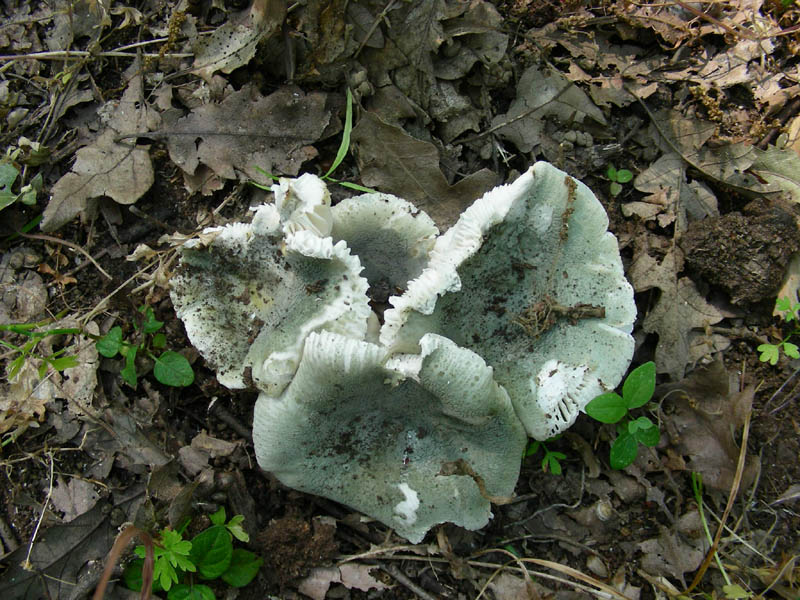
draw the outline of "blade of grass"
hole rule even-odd
[[[328,171],[322,177],[322,179],[327,179],[343,161],[349,150],[350,142],[350,138],[352,127],[352,95],[349,87],[346,91],[346,111],[344,128],[341,143],[334,161]]]

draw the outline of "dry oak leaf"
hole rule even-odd
[[[640,248],[627,274],[637,293],[658,287],[662,292],[656,304],[644,318],[643,328],[646,333],[657,333],[659,338],[655,355],[658,372],[667,373],[677,380],[683,377],[688,363],[694,362],[714,347],[704,345],[705,335],[693,330],[715,324],[722,320],[723,315],[702,297],[689,277],[677,277],[684,265],[680,249],[671,248],[660,262],[648,254],[646,249]]]
[[[296,175],[303,162],[316,156],[317,152],[310,144],[320,139],[330,121],[330,113],[326,106],[326,94],[319,92],[305,93],[296,86],[283,87],[267,96],[262,96],[255,86],[247,85],[217,103],[204,104],[178,119],[168,112],[164,116],[170,158],[186,173],[193,175],[201,164],[208,166],[221,178],[236,179],[238,170],[242,179],[263,179],[257,168],[263,169],[273,174]]]
[[[401,128],[385,123],[373,113],[365,112],[352,132],[351,138],[357,149],[356,156],[364,184],[401,197],[413,203],[420,209],[426,211],[442,230],[453,224],[464,209],[496,184],[496,175],[488,169],[483,169],[450,186],[439,166],[439,152],[433,144],[416,139],[404,132]]]

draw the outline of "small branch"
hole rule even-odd
[[[70,241],[57,238],[52,236],[41,234],[19,233],[20,236],[26,238],[47,241],[69,247],[84,255],[108,280],[113,280],[112,276],[106,272],[88,252],[78,245]]]

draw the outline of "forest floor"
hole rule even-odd
[[[252,583],[238,589],[216,579],[209,586],[217,598],[630,598],[800,598],[800,361],[792,342],[800,281],[800,4],[795,0],[630,1],[536,0],[350,0],[286,2],[54,0],[45,4],[8,0],[0,8],[0,251],[0,338],[6,378],[0,391],[0,586],[5,600],[90,597],[122,524],[131,522],[154,535],[190,520],[187,536],[208,528],[217,509],[241,516],[248,542],[235,542],[264,560]],[[654,360],[659,378],[654,400],[641,409],[661,430],[660,442],[621,471],[609,467],[609,447],[617,431],[582,415],[565,436],[528,450],[512,503],[494,506],[490,524],[476,532],[441,524],[415,545],[346,506],[287,488],[257,467],[250,433],[256,392],[226,389],[189,341],[168,295],[181,244],[207,228],[250,219],[249,207],[271,200],[269,174],[288,177],[336,169],[332,177],[408,199],[446,230],[465,207],[497,184],[511,181],[537,160],[546,160],[589,186],[606,209],[638,307],[633,367]],[[94,343],[119,327],[129,359]],[[177,374],[156,374],[162,351],[177,361]],[[140,597],[114,582],[105,597]],[[355,192],[329,181],[334,203]],[[341,165],[336,157],[344,134],[351,136]],[[352,92],[352,132],[345,118]],[[134,556],[128,545],[119,565]]]

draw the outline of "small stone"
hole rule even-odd
[[[603,579],[608,578],[608,572],[607,568],[601,559],[595,555],[590,555],[587,561],[587,568],[595,575]]]

